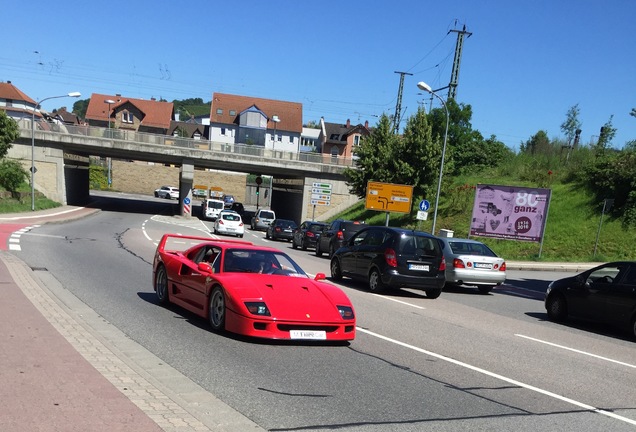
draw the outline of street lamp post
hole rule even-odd
[[[34,123],[35,125],[35,112],[42,103],[48,100],[57,98],[70,97],[78,97],[82,94],[78,92],[72,92],[65,95],[55,96],[45,98],[37,101],[33,109],[32,116],[32,126],[31,130],[32,134],[31,147],[31,210],[35,212],[35,187],[34,183],[35,177],[35,159],[34,155],[35,147],[35,138],[34,134],[35,130]]]
[[[272,149],[274,152],[275,146],[277,124],[279,121],[280,123],[280,118],[276,115],[275,114],[272,118],[272,120],[274,123],[274,127],[273,142]]]
[[[104,103],[108,104],[107,123],[108,121],[108,135],[110,139],[112,139],[111,126],[110,118],[111,108],[110,109],[111,105],[115,103],[115,101],[111,99],[106,99],[108,100],[104,100]],[[107,179],[108,187],[110,188],[112,183],[111,172],[111,158],[107,156]]]
[[[446,126],[443,144],[442,154],[441,158],[438,182],[433,221],[432,229],[431,234],[435,235],[436,222],[438,209],[439,205],[439,197],[440,197],[444,163],[445,159],[445,155],[447,143],[449,124],[449,113],[448,108],[445,101],[441,97],[435,93],[429,85],[422,81],[417,84],[419,89],[426,91],[432,95],[438,98],[442,103],[445,109],[446,113]]]

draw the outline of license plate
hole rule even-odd
[[[474,263],[474,267],[476,268],[485,269],[490,269],[492,268],[492,264],[488,263]]]
[[[229,228],[225,228],[229,231],[234,231],[237,229],[233,228],[227,227]]]
[[[428,265],[414,264],[409,264],[408,266],[409,270],[424,271],[429,271],[429,267]]]
[[[319,331],[297,330],[290,330],[290,339],[301,339],[322,340],[326,340],[326,331]]]

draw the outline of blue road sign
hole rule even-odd
[[[419,209],[422,211],[428,211],[430,207],[430,204],[428,200],[422,200],[419,204]]]
[[[188,205],[190,204],[190,200],[187,196],[185,199],[184,197],[184,204]]]

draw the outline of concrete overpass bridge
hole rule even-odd
[[[274,150],[255,145],[232,144],[136,132],[119,129],[49,124],[51,130],[35,130],[33,142],[30,124],[28,128],[20,127],[20,137],[9,151],[8,157],[21,160],[26,168],[30,169],[32,153],[35,161],[35,187],[49,198],[65,204],[84,205],[89,201],[89,157],[94,157],[151,162],[159,164],[168,164],[180,167],[179,186],[181,197],[187,196],[193,185],[195,167],[199,169],[210,169],[272,176],[276,180],[271,199],[271,206],[279,216],[300,221],[311,217],[315,208],[311,198],[313,183],[328,183],[332,185],[331,208],[340,205],[349,205],[357,201],[357,197],[350,195],[344,180],[344,170],[354,162],[347,158],[335,158],[323,154]],[[184,209],[184,202],[180,199],[180,213],[185,216],[189,215]],[[285,186],[277,192],[277,184]]]

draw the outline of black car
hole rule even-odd
[[[230,209],[238,213],[242,216],[245,211],[244,206],[242,203],[236,201],[231,204]],[[243,220],[246,220],[244,217]]]
[[[571,316],[628,328],[632,337],[636,338],[636,262],[611,262],[591,269],[574,276],[554,281],[549,284],[545,297],[545,306],[549,319],[558,322],[564,321]]]
[[[424,232],[391,227],[369,226],[354,234],[345,246],[337,250],[331,260],[330,266],[332,279],[339,280],[344,276],[368,282],[369,289],[373,292],[380,292],[387,288],[398,288],[407,287],[425,290],[427,298],[436,298],[440,296],[445,283],[445,261],[439,239]]]
[[[304,221],[294,232],[292,243],[292,247],[295,248],[299,247],[303,250],[310,248],[315,248],[318,240],[322,231],[327,225],[327,223],[311,221]]]
[[[297,225],[294,221],[290,220],[282,219],[274,219],[268,227],[266,233],[266,239],[292,241],[293,237],[294,231],[297,227]]]
[[[358,231],[367,226],[363,222],[338,219],[329,224],[329,226],[324,228],[316,244],[315,253],[316,256],[320,257],[323,253],[328,252],[330,259],[336,250],[341,247]]]

